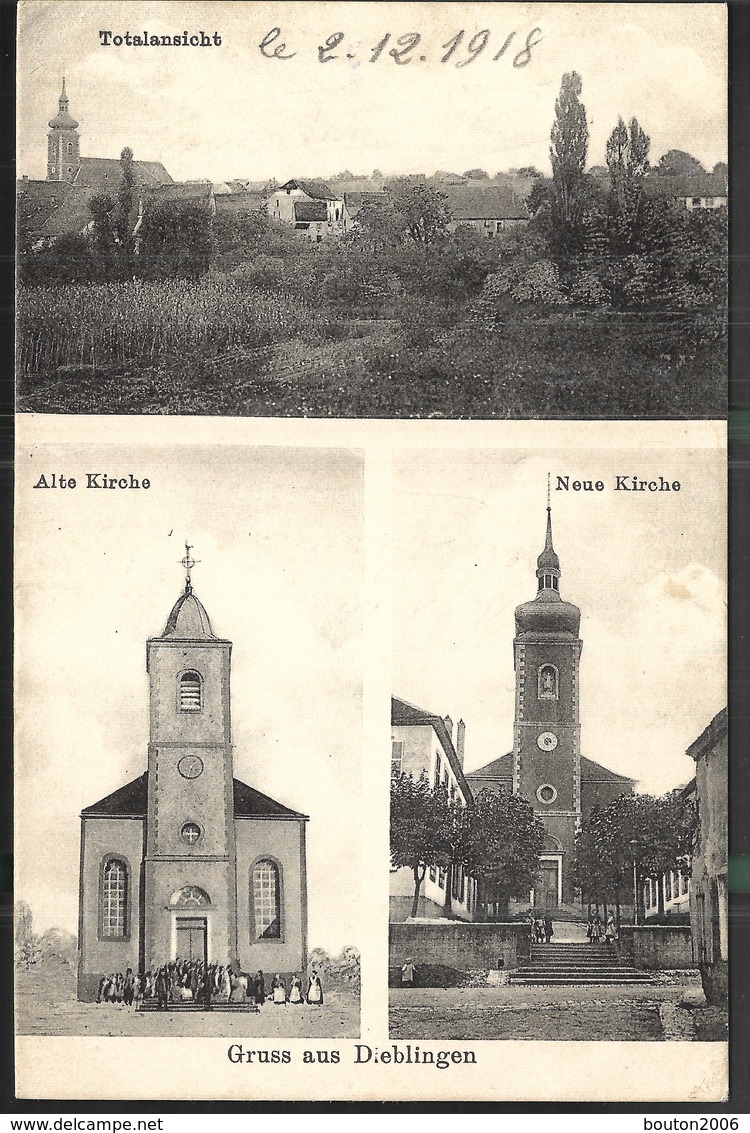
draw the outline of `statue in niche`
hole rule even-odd
[[[539,680],[539,694],[541,698],[557,699],[557,675],[554,669],[550,666],[543,666],[540,671]]]

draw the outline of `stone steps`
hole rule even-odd
[[[223,1000],[213,1000],[208,1010],[226,1012],[259,1012],[258,1005],[249,1001],[243,1002],[230,1002]],[[203,1003],[187,1000],[183,1001],[170,1002],[167,1011],[172,1012],[205,1012],[207,1009]],[[149,999],[140,1001],[138,1008],[139,1012],[156,1012],[160,1010],[157,999]]]
[[[551,986],[605,986],[623,986],[652,984],[657,982],[653,976],[634,971],[626,975],[613,975],[606,977],[591,975],[580,976],[568,975],[546,975],[513,973],[510,983],[515,986],[530,986],[534,985]]]
[[[640,971],[622,962],[613,946],[563,943],[564,944],[532,945],[530,962],[511,974],[511,983],[518,985],[544,985],[645,984],[657,982],[652,974]]]

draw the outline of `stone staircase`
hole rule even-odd
[[[250,1000],[234,1002],[217,998],[211,1002],[211,1006],[207,1009],[204,1003],[190,1000],[170,1001],[167,1009],[161,1013],[173,1012],[192,1013],[209,1011],[234,1012],[259,1012],[259,1006]],[[157,999],[152,997],[148,999],[142,999],[138,1005],[138,1012],[160,1012]]]
[[[640,971],[621,961],[614,945],[596,945],[585,942],[579,943],[532,944],[530,963],[511,973],[510,982],[515,985],[618,985],[647,984],[657,982],[653,974]]]

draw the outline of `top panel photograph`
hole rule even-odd
[[[21,0],[18,12],[17,139],[17,408],[23,412],[70,414],[172,414],[333,418],[540,419],[722,419],[727,407],[727,13],[723,4],[310,3]]]

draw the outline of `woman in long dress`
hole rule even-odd
[[[322,1006],[323,1002],[323,994],[319,976],[314,968],[310,977],[307,995],[307,1000],[308,1004],[316,1006]]]
[[[614,916],[611,912],[608,917],[605,932],[605,941],[608,945],[612,945],[617,938],[617,931]]]
[[[258,1006],[262,1005],[265,1001],[265,985],[263,971],[259,969],[253,982],[254,996],[255,1001]]]
[[[273,1003],[278,1005],[281,1004],[286,1005],[287,997],[285,983],[279,974],[276,974],[272,984]]]
[[[294,1005],[299,1005],[304,1003],[304,999],[302,993],[302,988],[301,981],[298,975],[295,974],[292,978],[290,987],[289,1002]]]

